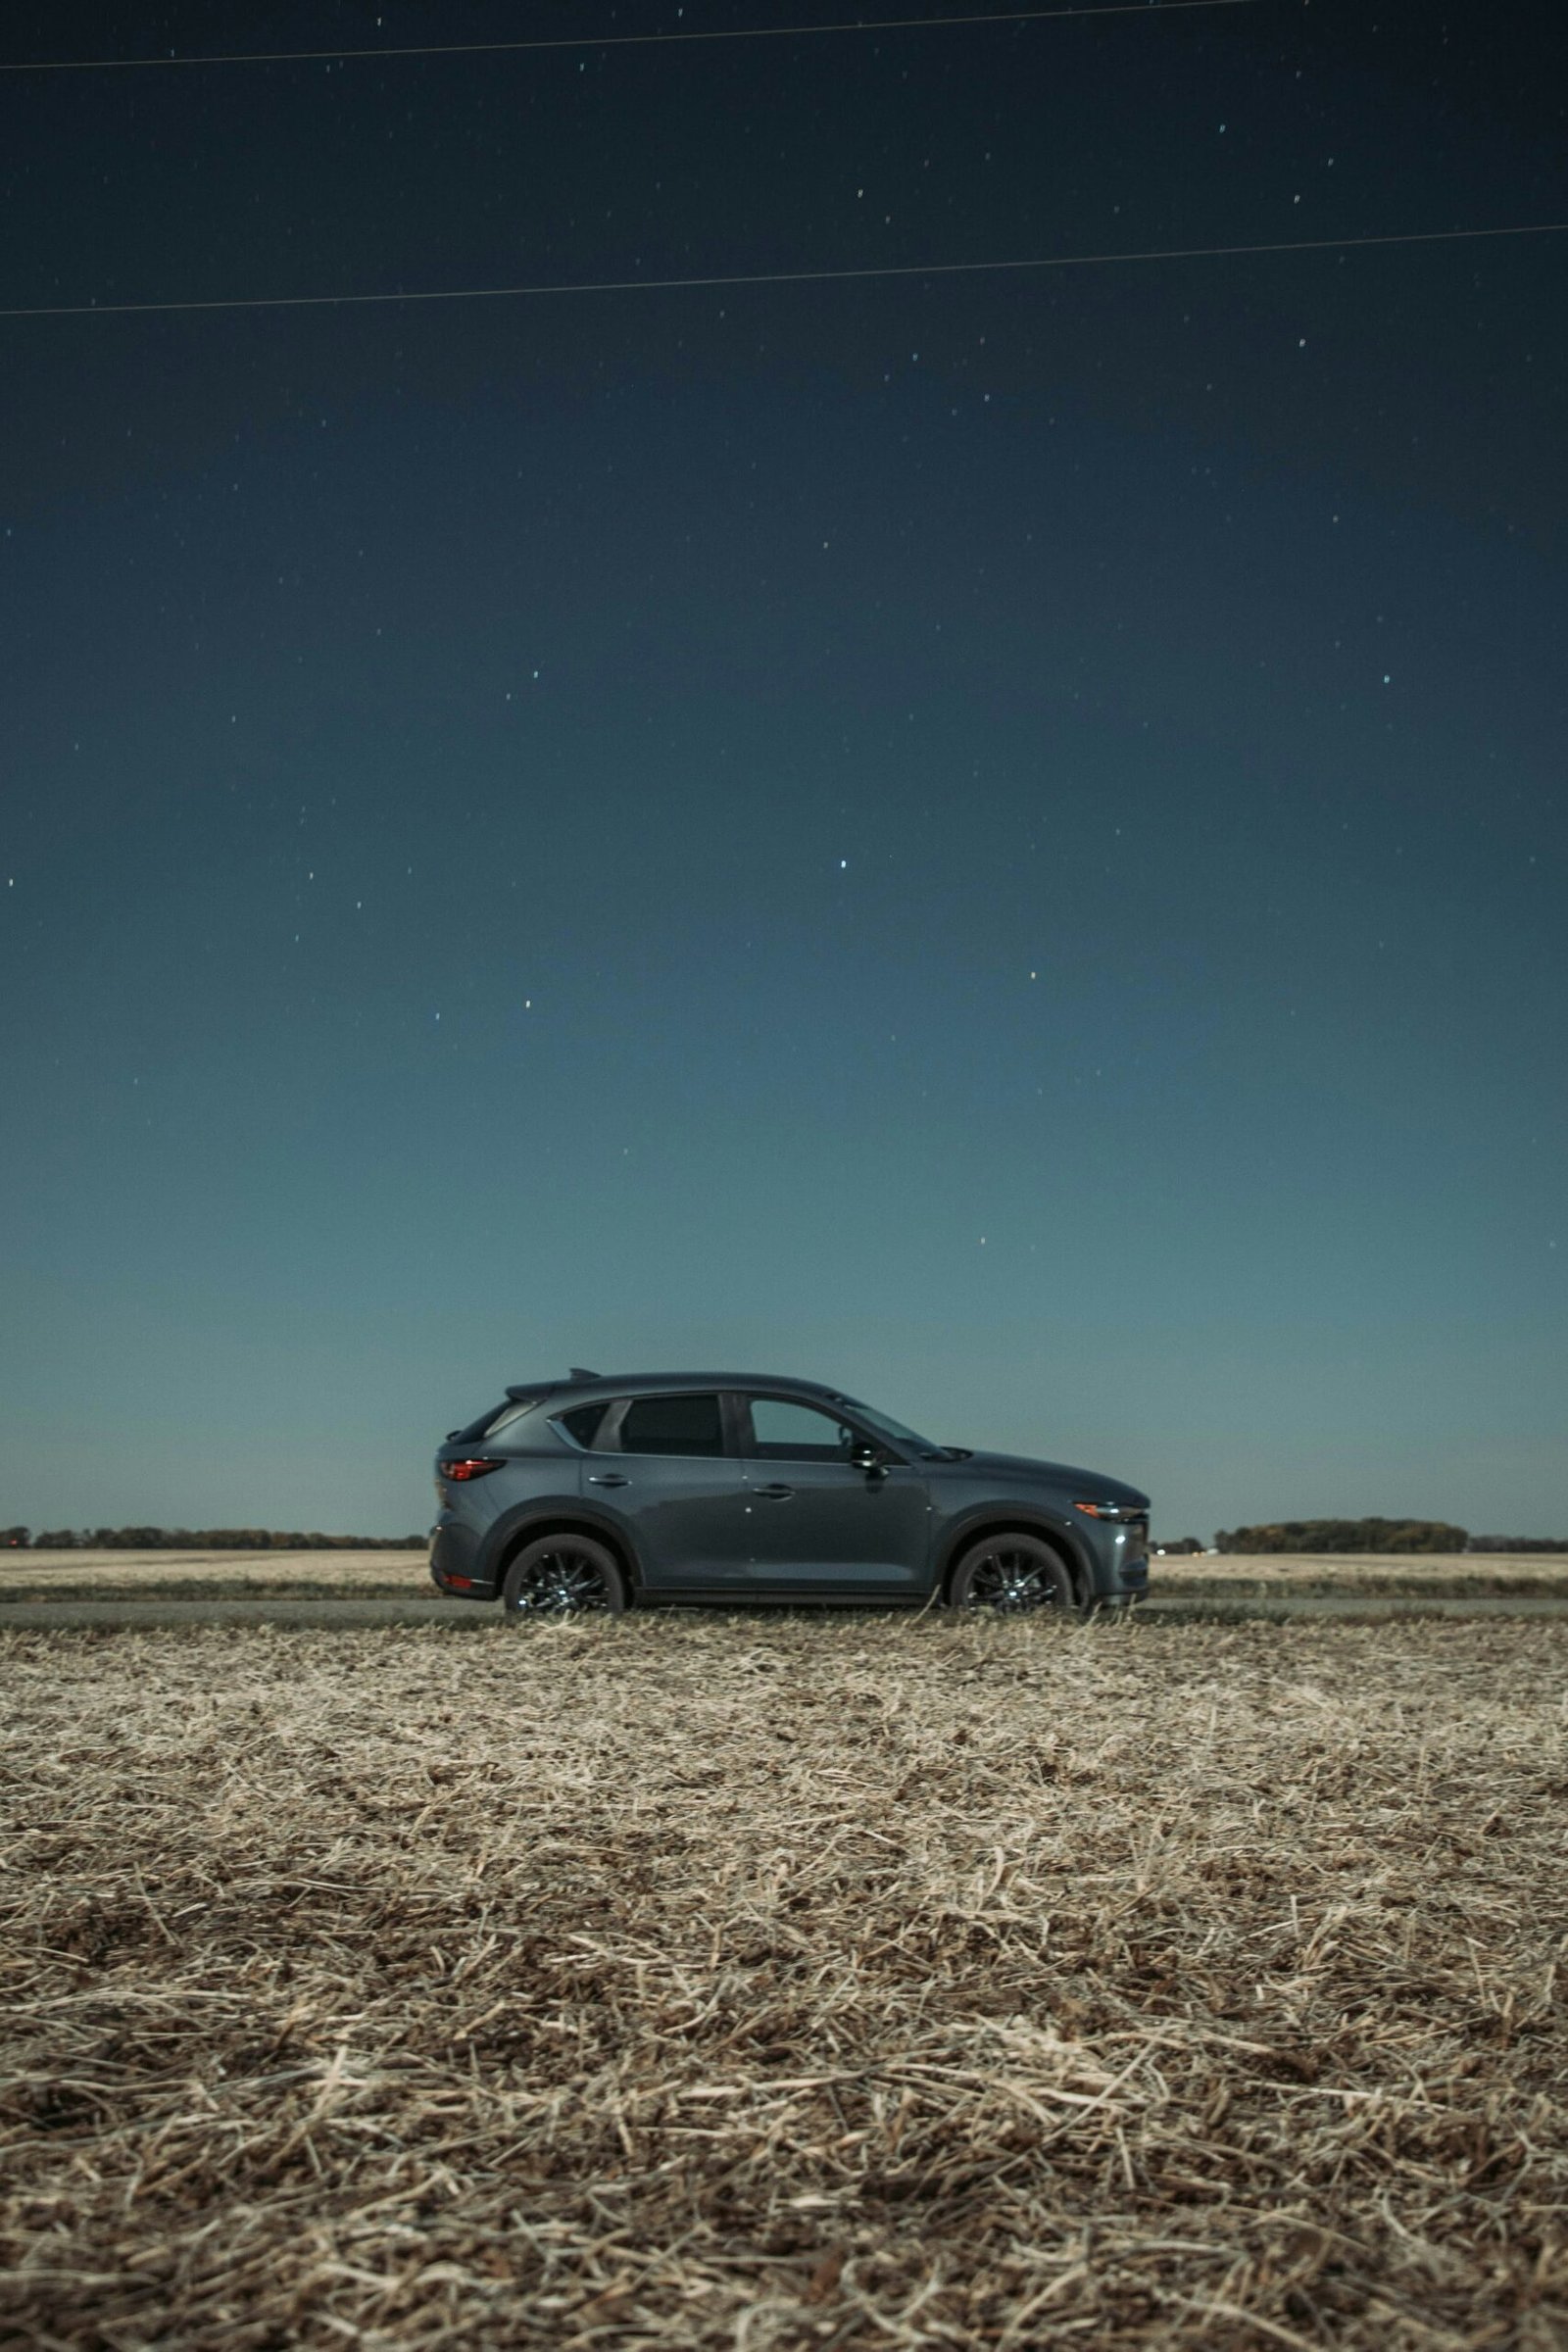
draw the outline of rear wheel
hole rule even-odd
[[[988,1608],[1000,1613],[1020,1614],[1052,1609],[1071,1609],[1075,1598],[1069,1571],[1059,1554],[1045,1541],[1023,1532],[1010,1531],[981,1541],[961,1556],[952,1576],[948,1599],[954,1608],[973,1609]]]
[[[531,1618],[571,1616],[592,1613],[623,1614],[627,1605],[626,1578],[608,1547],[584,1536],[552,1534],[523,1546],[509,1565],[502,1589],[503,1605],[509,1615]]]

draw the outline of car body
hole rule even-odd
[[[575,1368],[565,1378],[511,1387],[500,1404],[447,1438],[435,1455],[439,1515],[431,1538],[431,1578],[444,1593],[517,1607],[515,1563],[554,1538],[615,1563],[623,1594],[609,1605],[796,1602],[918,1605],[955,1596],[1022,1608],[1050,1598],[1081,1610],[1125,1604],[1147,1591],[1149,1497],[1121,1481],[1059,1463],[935,1445],[825,1383],[772,1375],[698,1373],[598,1375]],[[1015,1570],[1020,1558],[1037,1573],[1028,1597]],[[973,1560],[990,1562],[974,1585]]]

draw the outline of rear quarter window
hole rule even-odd
[[[557,1426],[565,1431],[575,1443],[585,1448],[592,1448],[597,1432],[609,1408],[605,1401],[595,1401],[555,1417]]]

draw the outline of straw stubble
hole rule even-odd
[[[0,1649],[6,1730],[4,2219],[9,2340],[78,2347],[469,2346],[1127,2346],[1559,2347],[1568,2328],[1567,1628],[1554,1624],[1170,1627],[654,1616],[527,1631],[7,1636]]]

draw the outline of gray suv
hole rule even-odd
[[[501,1403],[444,1441],[434,1462],[440,1512],[432,1535],[431,1577],[441,1592],[533,1617],[671,1603],[945,1603],[1009,1612],[1122,1606],[1147,1591],[1149,1498],[1133,1487],[1096,1473],[1039,1460],[937,1445],[847,1395],[814,1381],[751,1374],[678,1373],[605,1376],[575,1368],[564,1379],[511,1387]]]

